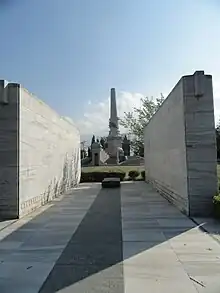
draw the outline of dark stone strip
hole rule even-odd
[[[202,232],[207,233],[208,233],[209,236],[214,240],[219,243],[220,243],[219,239],[215,237],[215,236],[210,233],[210,231],[203,226],[202,227],[201,223],[197,222],[196,218],[190,217],[189,218],[197,225],[198,225],[199,228]]]
[[[63,289],[66,292],[82,293],[87,292],[95,292],[124,293],[123,272],[123,266],[119,263],[123,261],[122,242],[121,206],[120,189],[102,189],[76,231],[70,240],[45,282],[38,293],[49,293],[56,292]]]

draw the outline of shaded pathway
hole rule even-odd
[[[0,293],[37,293],[58,259],[70,239],[76,230],[96,197],[100,187],[96,184],[92,186],[85,184],[67,194],[64,198],[46,206],[42,207],[43,213],[39,214],[39,210],[28,216],[16,222],[0,232]]]
[[[105,292],[132,293],[136,291],[139,293],[146,292],[162,293],[167,292],[189,293],[216,292],[214,291],[204,291],[214,285],[220,287],[220,245],[207,234],[201,231],[192,221],[182,214],[144,182],[124,182],[121,189],[101,190],[99,184],[84,184],[37,216],[29,216],[0,231],[0,293],[36,293]]]
[[[122,238],[121,213],[120,190],[116,189],[102,190],[98,194],[95,200],[70,240],[54,267],[39,293],[48,293],[57,292],[62,289],[66,288],[65,292],[74,292],[77,288],[73,285],[81,280],[88,278],[87,281],[76,286],[80,287],[78,292],[109,292],[124,293],[123,280],[123,270],[122,265],[104,274],[100,274],[90,281],[89,277],[113,266],[123,260],[122,251]]]

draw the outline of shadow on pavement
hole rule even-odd
[[[139,223],[141,229],[146,229],[147,233],[155,232],[163,230],[164,238],[159,238],[154,241],[142,241],[139,246],[135,246],[126,253],[123,256],[122,221],[122,217],[121,212],[123,208],[121,200],[121,189],[99,189],[97,184],[95,188],[88,189],[88,194],[91,194],[95,199],[82,220],[76,230],[73,229],[71,238],[55,264],[49,275],[40,289],[39,293],[51,293],[60,292],[65,293],[80,292],[99,293],[103,292],[114,293],[123,293],[125,289],[124,287],[123,268],[122,261],[130,258],[147,250],[157,246],[196,227],[196,225],[175,227],[175,221],[173,228],[163,229],[163,224],[158,224],[158,226],[153,226],[150,221],[157,221],[158,216],[166,228],[166,218],[156,213],[160,210],[156,207],[160,204],[155,197],[151,207],[155,215],[154,219],[149,219],[148,228],[146,228],[146,222]],[[62,200],[5,238],[0,243],[11,241],[25,241],[26,236],[30,244],[35,241],[34,234],[42,235],[41,240],[42,246],[47,246],[47,239],[43,237],[43,233],[37,229],[50,221],[56,220],[57,212],[65,214],[67,206],[63,208]],[[84,189],[74,190],[79,202],[85,194]],[[135,185],[128,193],[128,197],[133,195],[135,191]],[[132,225],[128,220],[127,224],[132,230]],[[129,244],[132,248],[132,239],[129,239]],[[77,199],[74,203],[77,212]],[[133,214],[131,218],[141,216]],[[30,236],[29,229],[34,230]],[[143,211],[148,208],[144,206]],[[123,231],[127,230],[125,225]],[[127,186],[126,192],[130,189]],[[167,201],[165,205],[170,205]],[[126,205],[133,204],[128,202]],[[170,218],[172,222],[172,214]]]
[[[40,293],[59,292],[59,290],[79,282],[81,280],[87,278],[119,263],[123,261],[122,246],[122,236],[121,213],[120,189],[101,189],[94,202],[67,245],[40,291]],[[114,280],[114,287],[112,292],[124,293],[123,280],[123,269],[121,265],[107,274],[104,278],[108,283],[110,279],[117,278],[117,281]],[[88,286],[88,292],[92,292],[91,283]],[[100,277],[100,281],[103,281],[103,273]]]

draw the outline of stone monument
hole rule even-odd
[[[98,140],[97,141],[92,143],[91,148],[91,149],[92,165],[95,166],[99,166],[100,164],[100,156],[101,146]]]
[[[118,122],[119,118],[117,116],[116,94],[115,88],[111,88],[110,105],[110,110],[109,129],[109,134],[107,138],[107,150],[106,150],[109,156],[109,158],[107,162],[109,164],[118,164],[119,162],[119,153],[121,153],[122,147],[122,139],[120,135]]]
[[[124,153],[125,156],[128,157],[130,156],[130,141],[125,134],[122,144],[122,146]]]

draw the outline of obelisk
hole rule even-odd
[[[108,153],[111,159],[117,163],[118,153],[118,149],[121,148],[122,148],[122,140],[119,134],[119,130],[117,112],[116,97],[116,93],[115,88],[111,88],[110,97],[110,110],[109,129],[109,134],[107,138],[108,146]]]
[[[109,121],[110,135],[113,136],[117,136],[118,134],[118,119],[117,114],[116,97],[116,93],[115,88],[113,88],[111,89],[110,102],[110,117]]]

